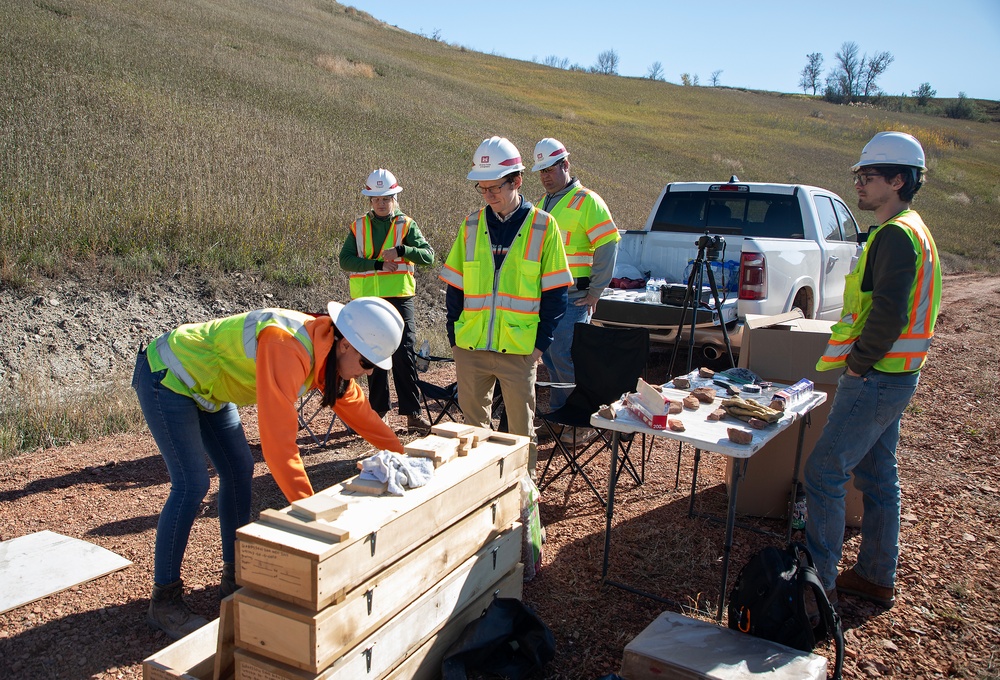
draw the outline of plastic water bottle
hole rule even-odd
[[[650,302],[655,301],[655,297],[657,294],[658,289],[656,285],[655,279],[651,277],[647,279],[646,286],[645,301]]]
[[[804,530],[806,523],[808,514],[805,494],[804,489],[801,483],[797,483],[796,490],[795,501],[792,510],[792,526],[793,530]]]
[[[428,339],[424,339],[418,354],[418,358],[416,362],[417,368],[420,371],[427,371],[429,367],[430,347]]]

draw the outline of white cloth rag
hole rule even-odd
[[[427,484],[434,472],[434,465],[432,459],[406,456],[387,450],[383,450],[363,460],[359,478],[387,483],[387,490],[390,494],[400,496],[404,494],[404,487],[415,488]]]

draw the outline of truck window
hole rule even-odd
[[[650,230],[657,231],[689,233],[709,232],[720,235],[753,236],[804,239],[800,210],[796,197],[784,195],[719,192],[667,192],[659,205]]]
[[[837,200],[833,200],[834,207],[838,215],[841,227],[842,236],[845,241],[856,242],[858,230],[857,224],[850,210],[841,202]]]
[[[744,226],[743,234],[750,237],[804,239],[804,232],[800,208],[797,199],[791,196],[780,196],[758,195],[750,198],[747,212],[748,218]]]
[[[819,225],[821,233],[824,239],[828,241],[839,241],[843,240],[841,234],[839,220],[832,203],[828,197],[824,196],[814,196],[814,200],[819,218]]]

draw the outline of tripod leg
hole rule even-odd
[[[723,317],[722,309],[717,286],[710,264],[707,267],[707,271],[711,293],[712,293],[719,319],[728,357],[732,368],[736,367],[733,355],[731,344],[725,319]]]
[[[675,344],[672,353],[667,375],[668,380],[674,376],[673,372],[680,344],[682,331],[685,323],[685,317],[688,309],[692,302],[693,289],[695,278],[698,272],[696,265],[693,265],[688,280],[679,320],[675,337]],[[700,250],[699,255],[695,262],[700,261]],[[687,371],[690,372],[690,365]],[[692,310],[693,315],[695,310]]]
[[[703,269],[706,265],[703,255],[703,249],[700,249],[694,266],[697,272],[697,295],[695,296],[694,288],[689,289],[688,294],[692,296],[692,312],[690,324],[690,332],[688,342],[687,365],[687,373],[691,372],[693,365],[693,357],[695,341],[695,334],[697,318],[697,310],[701,303],[701,293],[704,283],[704,271]]]

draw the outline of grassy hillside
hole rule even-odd
[[[481,203],[465,178],[476,144],[492,134],[508,136],[527,158],[539,137],[555,136],[570,146],[577,175],[606,198],[621,228],[639,227],[663,184],[675,180],[727,179],[733,172],[745,180],[804,182],[829,187],[853,201],[848,169],[871,134],[887,128],[909,131],[921,139],[929,155],[930,181],[915,203],[935,232],[940,248],[977,267],[1000,271],[1000,126],[834,105],[799,96],[699,87],[565,71],[476,53],[400,31],[351,8],[323,0],[187,0],[165,3],[148,0],[0,0],[0,89],[5,95],[0,111],[0,284],[14,287],[73,266],[97,267],[113,278],[128,280],[182,267],[252,271],[289,284],[347,286],[334,258],[347,224],[367,206],[357,192],[369,170],[388,166],[403,183],[402,207],[420,223],[439,253],[448,250],[461,216]],[[528,175],[526,194],[533,199],[542,191],[536,176]]]

